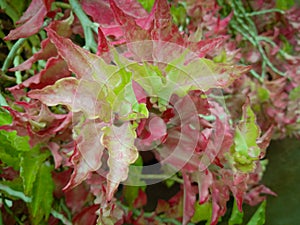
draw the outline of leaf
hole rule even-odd
[[[51,172],[53,168],[46,162],[41,165],[41,166],[38,171],[37,177],[33,185],[32,194],[33,192],[32,201],[29,205],[31,219],[32,225],[36,225],[40,224],[42,220],[46,220],[47,221],[51,211],[53,199],[54,184],[52,179]]]
[[[114,0],[110,0],[109,2],[115,18],[117,22],[121,25],[121,29],[123,30],[123,34],[128,46],[128,47],[135,56],[142,57],[149,54],[149,51],[148,46],[143,48],[137,48],[131,47],[131,42],[135,42],[148,40],[152,39],[150,37],[149,31],[145,30],[138,25],[137,24],[134,17],[130,15],[125,13],[115,2]],[[133,45],[136,47],[136,44]]]
[[[293,0],[276,0],[276,8],[283,10],[287,10],[291,8],[291,7],[295,5],[295,1]]]
[[[129,173],[128,178],[126,181],[126,185],[124,185],[123,190],[123,194],[126,202],[131,208],[132,206],[133,208],[135,199],[139,196],[139,191],[140,189],[144,190],[146,186],[146,182],[140,179],[142,178],[143,161],[141,156],[139,156],[137,160],[131,165],[129,167]]]
[[[48,85],[52,85],[53,84],[58,80],[62,78],[70,76],[71,74],[69,70],[65,61],[58,57],[51,57],[47,62],[45,68],[38,73],[26,80],[20,84],[10,88],[8,90],[12,92],[22,89],[25,87],[29,87],[32,89],[40,89]],[[13,69],[18,69],[17,67]]]
[[[42,165],[46,158],[50,156],[49,152],[41,154],[36,156],[34,155],[34,151],[33,151],[26,153],[22,154],[20,162],[20,175],[23,181],[23,186],[25,195],[31,195],[34,182],[35,182],[37,174],[41,165]]]
[[[196,200],[196,196],[194,192],[193,193],[192,183],[190,179],[189,178],[188,174],[187,174],[183,172],[182,174],[184,182],[184,198],[183,209],[184,209],[183,213],[183,217],[182,224],[185,225],[189,222],[192,217],[193,217],[195,209],[194,207]]]
[[[267,200],[263,201],[255,213],[247,224],[248,225],[264,225],[265,223],[265,215],[266,211],[265,213],[266,207],[266,201]]]
[[[243,107],[243,112],[242,119],[236,128],[235,133],[234,140],[234,144],[231,149],[235,167],[243,172],[252,172],[255,168],[255,161],[258,161],[261,150],[257,144],[257,140],[260,135],[260,130],[256,122],[256,117],[254,113],[251,108],[250,103],[248,98]]]
[[[300,86],[296,87],[290,91],[289,95],[289,99],[293,101],[295,101],[299,99],[300,97],[299,98],[300,94]]]
[[[105,61],[96,55],[91,53],[76,45],[69,39],[60,36],[53,30],[47,27],[47,31],[50,41],[55,45],[60,56],[65,60],[68,65],[69,69],[75,74],[78,79],[83,79],[95,81],[102,83],[106,83],[106,80],[115,73],[117,68],[114,66],[106,64]]]
[[[102,137],[102,143],[108,150],[109,154],[108,165],[110,170],[107,176],[107,180],[108,184],[107,187],[107,197],[108,201],[112,199],[113,195],[119,184],[121,182],[126,180],[128,176],[129,169],[129,165],[133,163],[137,160],[138,156],[138,151],[134,145],[134,141],[136,137],[136,132],[135,134],[134,127],[128,122],[124,122],[120,127],[112,126],[104,128],[104,134]]]
[[[235,199],[233,206],[232,212],[230,217],[229,220],[229,225],[233,225],[242,224],[243,222],[243,217],[244,213],[239,211],[236,200]]]
[[[34,0],[32,0],[31,4],[30,5],[27,9],[26,11],[17,23],[22,24],[22,25],[13,30],[11,30],[9,34],[3,39],[6,40],[15,40],[21,38],[25,38],[30,36],[38,32],[42,26],[44,21],[44,19],[49,9],[50,11],[50,6],[52,1]],[[44,3],[47,2],[47,5]]]
[[[87,120],[83,125],[74,129],[74,133],[78,132],[79,133],[76,139],[77,145],[74,153],[72,157],[71,156],[71,161],[74,166],[74,170],[70,180],[64,189],[72,188],[79,184],[87,177],[90,172],[98,170],[101,166],[102,162],[101,163],[104,147],[100,141],[103,134],[102,128],[106,125],[104,123],[100,123],[97,121],[91,120]]]
[[[206,225],[207,224],[210,224],[212,212],[212,204],[209,202],[203,203],[205,204],[200,204],[196,202],[195,205],[195,211],[193,217],[191,218],[191,222],[195,223],[199,223],[201,221],[207,221]]]
[[[155,1],[153,0],[138,0],[138,1],[143,7],[146,11],[150,12],[153,7]]]
[[[40,90],[33,90],[28,93],[28,96],[35,99],[38,99],[45,104],[49,106],[55,106],[60,104],[68,106],[69,109],[74,112],[78,112],[81,111],[85,113],[89,119],[94,119],[99,117],[106,121],[110,118],[110,107],[106,102],[105,95],[103,92],[101,84],[94,81],[86,80],[79,80],[73,77],[63,78],[57,81],[54,85],[48,86]]]
[[[11,124],[12,120],[12,119],[11,115],[7,112],[6,111],[2,111],[2,109],[0,109],[0,126],[4,125]]]
[[[33,54],[34,55],[19,65],[13,68],[9,69],[9,71],[16,71],[21,70],[19,71],[28,70],[31,68],[32,64],[39,60],[46,60],[52,57],[58,56],[57,55],[57,51],[54,45],[51,43],[49,38],[45,38],[41,43],[41,49],[37,52]],[[51,29],[55,31],[60,35],[64,37],[70,37],[72,33],[71,26],[73,22],[74,18],[73,14],[72,13],[69,17],[64,20],[57,20],[53,21],[49,24],[48,28]],[[55,74],[52,76],[56,77]]]
[[[232,66],[227,64],[217,64],[210,60],[202,58],[195,57],[194,53],[189,52],[180,53],[180,56],[174,59],[168,64],[166,68],[167,77],[167,82],[170,84],[168,88],[179,90],[175,93],[181,95],[186,95],[187,92],[191,90],[199,90],[206,91],[212,88],[223,88],[228,86],[237,78],[247,71],[249,67],[236,66]]]

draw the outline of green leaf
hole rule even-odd
[[[38,225],[43,220],[47,220],[51,211],[53,199],[54,184],[52,179],[51,172],[53,168],[53,167],[46,162],[41,165],[41,166],[39,170],[35,181],[33,185],[32,194],[33,194],[32,198],[32,202],[29,205],[31,220],[33,225]]]
[[[231,225],[242,224],[243,222],[243,217],[244,213],[239,211],[238,209],[236,199],[234,202],[233,208],[230,219],[229,220],[229,225]]]
[[[300,86],[297,87],[291,90],[291,91],[289,95],[290,100],[294,101],[300,98]]]
[[[212,204],[208,202],[203,204],[199,204],[197,201],[195,204],[195,211],[193,217],[191,218],[191,222],[196,223],[197,223],[201,221],[207,221],[206,225],[207,224],[210,224],[212,212]]]
[[[250,101],[249,98],[245,104],[244,103],[243,109],[243,113],[242,118],[237,127],[236,127],[234,139],[234,144],[231,148],[231,151],[234,162],[234,166],[241,171],[246,172],[250,172],[254,170],[255,166],[255,161],[257,161],[259,157],[261,150],[258,146],[256,142],[260,135],[260,130],[256,122],[256,117],[250,106]]]
[[[23,183],[24,193],[27,195],[31,195],[34,181],[36,180],[36,177],[40,167],[46,159],[50,155],[48,152],[40,155],[36,156],[31,152],[22,155],[20,165],[20,175],[23,181]]]
[[[171,12],[172,17],[174,22],[177,26],[184,25],[186,24],[186,20],[187,14],[185,7],[183,5],[179,4],[179,5],[175,7],[176,6],[172,5],[170,10]]]
[[[269,91],[267,89],[260,87],[257,89],[257,94],[260,101],[263,102],[267,101],[269,98]]]
[[[255,213],[247,224],[248,225],[264,225],[265,223],[265,215],[266,205],[266,201],[267,200],[263,201]]]
[[[2,109],[0,109],[0,126],[10,124],[12,123],[12,119],[11,115],[7,112],[6,111],[2,111]]]
[[[143,7],[146,11],[150,12],[153,6],[155,1],[153,0],[138,0],[138,1]]]
[[[276,8],[283,10],[287,10],[289,9],[295,4],[294,0],[276,0]]]

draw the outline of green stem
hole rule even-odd
[[[173,218],[164,218],[160,216],[154,216],[154,213],[152,212],[143,212],[143,216],[143,217],[148,218],[153,218],[157,221],[163,222],[164,224],[166,223],[170,223],[176,225],[181,225],[181,223],[175,219]],[[142,212],[140,210],[136,209],[131,209],[128,207],[120,203],[116,203],[127,213],[128,213],[128,211],[132,210],[133,214],[138,217],[142,214]]]
[[[88,49],[94,52],[98,51],[97,50],[97,46],[93,36],[93,31],[96,32],[97,32],[97,30],[94,23],[89,20],[89,19],[83,10],[81,6],[77,0],[70,0],[69,2],[71,6],[73,11],[77,16],[82,26],[84,31],[85,41],[86,42],[84,48]]]
[[[5,211],[12,216],[17,223],[17,224],[22,225],[23,225],[23,224],[19,218],[14,214],[6,203],[5,197],[2,195],[2,202],[4,206]]]
[[[282,10],[278,9],[266,9],[268,10],[254,11],[256,12],[246,13],[247,16],[253,16],[265,14],[270,13],[279,13],[284,14],[286,13]]]
[[[262,73],[261,75],[257,74],[254,70],[250,71],[252,75],[260,81],[263,82],[265,75],[267,66],[273,71],[279,75],[281,76],[285,76],[285,74],[274,66],[267,56],[265,51],[262,46],[260,42],[261,40],[265,40],[266,42],[265,38],[258,35],[256,27],[253,21],[250,17],[248,13],[246,11],[241,1],[231,1],[231,4],[234,9],[235,14],[234,19],[236,19],[231,21],[232,26],[231,27],[238,32],[255,47],[256,47],[260,54],[262,58]],[[264,10],[263,13],[278,11],[274,9],[275,10],[270,10],[268,11]],[[273,41],[269,40],[268,40],[269,43]]]
[[[55,2],[53,3],[55,7],[60,8],[67,9],[71,9],[71,6],[69,4],[62,2]]]
[[[183,184],[183,180],[175,176],[170,177],[163,174],[142,174],[141,177],[141,179],[169,179],[177,182],[181,184]]]
[[[8,69],[12,63],[16,54],[17,54],[17,52],[22,46],[26,39],[27,38],[20,38],[13,46],[10,51],[3,64],[2,69],[2,70],[4,73],[7,72]]]
[[[5,225],[3,224],[2,215],[2,210],[0,210],[0,225]]]
[[[0,106],[8,106],[8,104],[5,98],[4,97],[0,91]]]
[[[58,219],[65,225],[72,225],[72,223],[62,214],[53,209],[52,208],[51,213],[53,216],[54,217]]]

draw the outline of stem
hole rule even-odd
[[[0,91],[0,106],[8,106],[8,104],[5,98],[4,97]]]
[[[177,182],[181,184],[183,184],[183,180],[175,176],[170,177],[163,174],[142,174],[141,177],[141,179],[169,179]]]
[[[262,58],[262,74],[260,75],[253,70],[250,71],[252,75],[256,78],[261,82],[263,82],[265,75],[267,66],[274,72],[281,76],[285,76],[284,72],[281,71],[276,68],[267,56],[267,55],[260,42],[263,40],[271,44],[276,46],[277,45],[270,40],[265,40],[269,38],[262,37],[258,35],[256,27],[253,21],[250,17],[251,15],[247,13],[241,1],[230,1],[235,13],[234,20],[231,21],[232,29],[238,32],[255,47],[256,47],[260,54]],[[284,13],[283,11],[275,9],[266,10],[260,11],[261,13],[255,15],[273,12],[277,12]]]
[[[16,83],[18,84],[22,83],[22,78],[21,73],[20,71],[16,71],[15,74],[16,79]],[[20,55],[17,55],[14,59],[13,64],[14,62],[14,66],[18,66],[20,63]]]
[[[72,223],[62,214],[53,209],[52,208],[51,213],[53,216],[54,217],[60,220],[63,224],[68,225],[72,225]]]
[[[69,4],[62,2],[55,2],[53,3],[54,5],[55,6],[58,8],[69,9],[71,9],[71,6]]]
[[[160,216],[154,216],[154,212],[143,212],[143,216],[143,217],[148,218],[152,218],[158,221],[165,223],[170,223],[176,225],[181,225],[181,222],[180,222],[173,218],[164,218]],[[142,213],[140,210],[136,209],[128,209],[130,208],[120,203],[116,203],[127,213],[128,213],[128,211],[132,210],[133,214],[138,217],[138,215],[139,217]]]
[[[3,224],[2,215],[2,210],[0,210],[0,225],[5,225]]]
[[[21,48],[23,44],[26,39],[27,38],[20,38],[13,46],[10,51],[3,64],[2,69],[2,70],[4,73],[7,72],[8,69],[12,63],[16,54],[17,54],[17,51]]]
[[[265,10],[257,11],[249,13],[246,13],[247,16],[253,16],[265,14],[270,13],[279,13],[284,14],[286,13],[282,10],[278,9],[267,9]]]
[[[97,46],[94,39],[93,34],[93,29],[95,33],[96,31],[97,30],[93,22],[91,22],[83,10],[81,6],[77,0],[70,0],[69,2],[71,6],[73,11],[77,16],[82,26],[84,31],[85,41],[86,42],[84,48],[88,49],[94,52],[98,51],[97,50]]]
[[[5,198],[2,194],[2,202],[4,206],[5,211],[11,215],[17,223],[17,224],[22,225],[23,225],[23,224],[19,218],[14,214],[6,203]]]

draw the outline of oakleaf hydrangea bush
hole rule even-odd
[[[1,63],[0,172],[1,213],[0,224],[75,224],[79,225],[110,224],[217,224],[222,220],[229,224],[265,224],[266,195],[277,195],[260,182],[267,165],[266,150],[271,140],[289,137],[299,137],[300,119],[299,113],[300,71],[299,45],[300,11],[291,1],[233,1],[227,0],[205,1],[84,0],[56,1],[52,0],[12,1],[2,0],[1,5]],[[147,190],[151,185],[158,182],[175,191],[170,198],[158,199],[155,208],[150,210],[147,203],[154,200]],[[254,206],[260,204],[256,212],[249,221],[243,221],[243,204]]]

